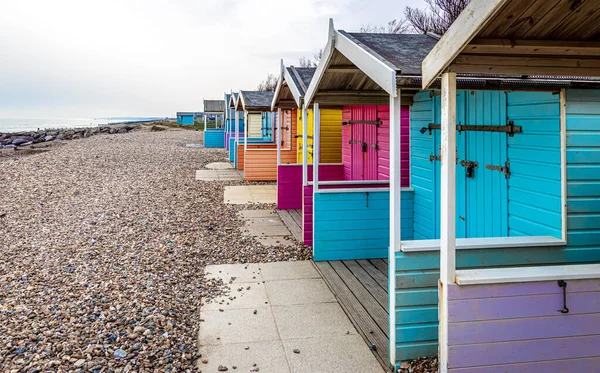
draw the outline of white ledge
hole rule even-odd
[[[564,280],[600,279],[600,264],[587,264],[585,265],[572,265],[550,266],[500,268],[481,269],[471,270],[462,270],[456,271],[456,280],[457,284],[462,285],[500,284],[507,283],[534,282]]]
[[[566,241],[550,236],[518,236],[516,237],[503,237],[481,238],[464,238],[456,239],[456,250],[486,249],[503,248],[536,247],[561,246],[566,245]],[[401,252],[415,252],[440,251],[440,239],[432,240],[401,241]]]
[[[334,193],[362,193],[367,192],[371,193],[384,192],[388,192],[390,191],[389,187],[373,187],[369,188],[350,188],[328,189],[318,189],[317,193],[323,194]],[[415,191],[411,188],[405,187],[401,188],[401,192],[410,192]],[[322,185],[320,181],[318,185]],[[339,184],[333,184],[338,186]]]

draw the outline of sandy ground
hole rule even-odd
[[[130,134],[102,135],[68,142],[45,153],[0,160],[0,372],[185,372],[195,370],[199,299],[219,291],[219,282],[207,283],[202,276],[204,265],[211,264],[310,259],[310,251],[300,245],[264,248],[252,238],[239,236],[238,210],[261,206],[224,206],[223,201],[223,186],[240,185],[244,182],[199,182],[194,179],[196,170],[211,162],[225,161],[225,150],[187,148],[184,144],[200,142],[200,134],[194,131],[172,130],[157,132],[142,130]]]

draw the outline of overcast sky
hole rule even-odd
[[[0,117],[35,118],[124,116],[174,116],[176,111],[202,111],[202,99],[220,99],[225,91],[253,88],[270,73],[277,73],[281,57],[288,64],[297,64],[300,56],[311,56],[326,44],[328,19],[333,17],[336,28],[355,32],[364,24],[383,24],[392,19],[401,17],[405,6],[409,4],[422,5],[422,0],[371,1],[361,0],[210,0],[51,0],[0,1]]]

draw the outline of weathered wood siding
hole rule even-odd
[[[206,148],[224,148],[224,129],[207,129],[204,134],[204,144]]]
[[[567,131],[567,146],[566,150],[567,174],[567,242],[569,247],[574,249],[569,254],[569,261],[578,261],[587,260],[592,254],[599,262],[598,253],[600,249],[600,107],[600,90],[568,90],[566,99]]]
[[[563,292],[556,281],[467,286],[449,285],[449,331],[449,371],[457,373],[541,372],[596,372],[600,367],[600,279],[567,281],[567,303],[570,313],[564,314],[557,311],[563,308]]]
[[[277,144],[270,144],[267,149],[265,145],[248,145],[245,156],[245,166],[244,179],[250,181],[274,181],[278,180],[277,149]],[[281,151],[281,164],[294,164],[296,161],[297,148],[296,142],[289,142],[287,147],[284,141],[284,145]],[[296,133],[297,122],[288,110],[287,115],[282,115],[287,121],[283,124],[291,129],[282,132],[282,136],[287,136],[286,133]],[[271,115],[271,113],[266,114]]]
[[[423,356],[432,356],[437,353],[438,345],[438,284],[440,260],[439,251],[409,253],[397,252],[395,257],[396,263],[396,324],[397,342],[396,349],[398,362],[410,360]],[[560,264],[571,261],[569,256],[579,254],[568,249],[556,247],[549,248],[521,248],[466,250],[457,250],[457,269],[467,269],[489,267],[541,265]],[[600,261],[599,251],[594,255],[578,255],[578,261]]]
[[[321,114],[321,163],[341,163],[342,114],[342,109],[331,109],[325,108],[320,110]],[[312,110],[308,110],[308,153],[309,151],[308,161],[311,165],[313,162],[312,156],[313,152],[314,119]],[[297,142],[297,162],[302,164],[302,111],[298,109],[297,113],[298,117]]]
[[[315,193],[313,202],[314,224],[313,256],[315,261],[328,260],[341,260],[387,258],[389,242],[389,189],[372,186],[369,191],[364,191],[365,186],[360,186],[360,191],[353,191],[357,186],[339,185],[338,187],[347,187],[348,191],[333,193]],[[401,235],[404,240],[412,240],[412,191],[402,191],[402,228]]]

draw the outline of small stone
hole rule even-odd
[[[293,349],[293,353],[298,354],[300,353],[300,350],[296,348],[297,349]]]
[[[84,359],[80,359],[78,360],[74,363],[74,367],[76,368],[80,368],[84,365],[86,361]]]
[[[244,348],[245,350],[249,350],[250,347],[249,346],[245,346]]]
[[[208,360],[204,359],[201,361],[203,364],[208,364]]]
[[[113,353],[115,359],[121,359],[125,358],[128,354],[127,352],[121,349],[118,349],[114,351],[114,355]]]
[[[226,366],[220,365],[219,365],[217,370],[221,372],[228,371],[228,368]]]
[[[253,314],[257,315],[255,314],[257,314],[257,310],[255,309],[253,312]]]

